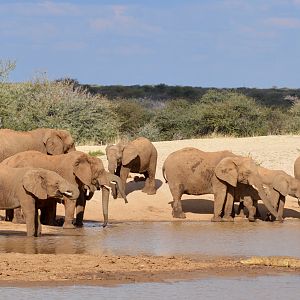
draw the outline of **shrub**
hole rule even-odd
[[[51,82],[47,80],[36,81],[17,84],[1,84],[0,93],[0,115],[3,127],[18,130],[29,130],[40,127],[61,128],[69,130],[77,142],[81,143],[91,141],[95,143],[106,142],[114,139],[119,133],[119,123],[116,115],[113,110],[113,104],[102,96],[92,96],[84,90],[75,87],[71,84],[64,82]]]

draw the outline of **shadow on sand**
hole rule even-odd
[[[126,187],[126,193],[127,195],[134,191],[138,190],[142,190],[143,189],[145,184],[145,180],[144,177],[141,177],[135,176],[134,180],[127,182]],[[163,183],[161,180],[157,179],[155,179],[155,185],[157,190],[161,187]]]

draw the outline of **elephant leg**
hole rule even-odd
[[[76,202],[76,220],[74,225],[77,227],[82,227],[83,225],[83,221],[84,213],[86,202],[86,198],[84,194],[84,191],[80,191],[80,195]]]
[[[170,184],[169,182],[169,187],[173,198],[172,209],[172,216],[175,218],[179,218],[183,219],[187,217],[186,216],[182,209],[182,207],[181,198],[183,193],[181,187],[180,189],[180,185],[174,184]]]
[[[227,187],[226,200],[224,210],[224,215],[222,220],[225,221],[229,222],[233,221],[234,213],[234,205],[233,207],[234,201],[234,187],[229,185]]]
[[[148,174],[148,178],[146,178],[145,185],[144,189],[142,191],[150,195],[156,194],[155,175],[157,162],[157,159],[152,159],[152,160],[150,163],[149,168],[147,174]]]
[[[152,195],[156,194],[155,179],[154,175],[150,174],[149,173],[149,178],[146,179],[144,189],[143,187],[142,192],[149,194],[147,195]]]
[[[237,214],[236,218],[237,217],[241,218],[245,218],[245,210],[244,212],[245,207],[244,203],[244,199],[241,199],[239,203]]]
[[[130,172],[130,169],[128,168],[126,168],[122,166],[121,168],[120,175],[120,179],[123,186],[124,186],[125,192],[126,194],[126,183],[128,176]],[[122,198],[122,196],[118,191],[118,198]]]
[[[14,209],[14,213],[13,214],[14,216],[12,222],[18,224],[25,224],[25,220],[21,207]]]
[[[5,221],[7,221],[11,222],[13,220],[14,216],[14,209],[6,209],[5,214]]]
[[[41,235],[41,227],[40,220],[38,212],[38,208],[36,203],[34,199],[29,200],[31,201],[26,201],[26,205],[22,207],[23,212],[25,217],[27,230],[27,236],[32,236],[37,237]]]
[[[41,213],[40,220],[42,224],[47,225],[53,226],[57,226],[56,217],[56,211],[57,201],[54,199],[48,199],[46,204],[40,209],[41,211]]]
[[[211,221],[215,222],[219,222],[222,221],[222,216],[223,210],[225,203],[227,191],[227,185],[216,178],[214,178],[213,181],[214,202],[214,215],[211,220]]]
[[[73,224],[74,215],[76,203],[76,201],[68,199],[69,198],[64,197],[65,215],[65,220],[63,226],[64,229],[74,229],[75,227]]]
[[[255,220],[256,211],[256,207],[253,205],[253,201],[251,197],[250,196],[246,196],[244,199],[244,204],[248,211],[249,215],[248,214],[248,219],[250,222],[254,222]]]

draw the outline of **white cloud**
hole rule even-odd
[[[149,25],[128,14],[128,8],[125,6],[117,5],[115,6],[106,7],[107,11],[107,15],[93,18],[89,20],[89,24],[90,28],[100,32],[108,31],[108,30],[124,34],[131,35],[143,35],[149,33],[156,33],[160,32],[160,28],[152,25]]]

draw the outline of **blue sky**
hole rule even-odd
[[[206,0],[200,1],[192,0],[106,1],[96,0],[28,1],[0,0],[0,59],[12,59],[17,61],[17,67],[9,78],[14,81],[25,81],[45,72],[50,79],[69,77],[77,79],[82,83],[106,85],[115,84],[127,85],[138,84],[153,84],[186,85],[208,87],[281,87],[300,88],[300,0]]]

